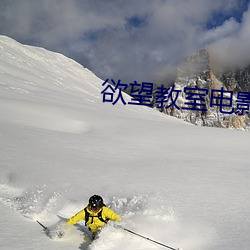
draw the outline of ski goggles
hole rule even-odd
[[[101,208],[96,206],[90,205],[89,207],[91,211],[96,212],[100,210]]]

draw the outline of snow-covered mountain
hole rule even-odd
[[[160,246],[110,225],[105,228],[95,242],[91,243],[84,234],[84,222],[68,230],[62,239],[49,239],[36,222],[37,218],[52,229],[59,220],[58,216],[68,218],[83,208],[87,204],[89,196],[96,193],[102,195],[106,204],[122,216],[124,227],[175,248],[181,247],[185,250],[233,250],[237,249],[248,250],[250,245],[249,234],[250,207],[249,134],[241,131],[206,128],[192,125],[149,108],[130,105],[102,103],[103,81],[88,70],[65,56],[39,48],[22,45],[8,37],[0,36],[0,45],[0,202],[1,220],[0,249],[55,249],[110,250],[163,249]],[[131,98],[123,94],[126,101]]]
[[[172,86],[175,86],[175,89],[181,91],[176,102],[176,107],[174,104],[170,109],[165,107],[169,105],[168,101],[161,110],[161,111],[167,114],[197,125],[213,127],[231,128],[238,129],[249,130],[250,124],[249,107],[247,112],[238,109],[238,101],[244,100],[242,98],[238,98],[237,93],[244,92],[244,97],[249,96],[245,93],[249,92],[249,74],[249,67],[242,69],[225,69],[222,65],[218,65],[208,49],[203,49],[188,58],[177,68],[177,76]],[[213,103],[220,101],[217,97],[220,93],[221,87],[224,91],[232,91],[232,95],[228,92],[220,95],[227,98],[220,102],[225,105],[221,107],[216,105],[211,105],[211,101],[212,91],[215,90],[216,99],[212,100]],[[187,103],[195,103],[194,99],[196,99],[198,104],[203,104],[203,106],[188,105]],[[244,108],[250,101],[248,100],[243,104]],[[232,105],[229,105],[230,101],[230,95],[232,98]],[[185,92],[185,88],[190,88],[194,90],[189,90]],[[197,109],[203,109],[207,111],[200,111]],[[203,91],[207,89],[207,93]],[[200,100],[204,97],[204,101]],[[233,110],[234,108],[234,112],[230,113]],[[197,87],[197,90],[193,89]]]

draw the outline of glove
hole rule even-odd
[[[65,233],[64,231],[60,230],[56,232],[57,236],[57,238],[62,238]]]
[[[56,237],[58,238],[62,238],[65,234],[71,227],[72,226],[66,223],[65,224],[58,226],[57,230],[56,231]]]

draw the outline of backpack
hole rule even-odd
[[[87,207],[84,208],[85,214],[85,226],[87,226],[87,223],[91,217],[92,220],[90,224],[94,223],[93,222],[94,217],[96,217],[101,221],[105,223],[106,223],[110,220],[109,219],[105,220],[103,219],[102,214],[102,208],[101,211],[96,215],[98,216],[94,216],[90,215],[91,214],[87,211]]]

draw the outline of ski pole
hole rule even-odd
[[[125,228],[121,228],[124,230],[130,233],[145,239],[152,242],[167,248],[173,250],[181,250],[178,248],[174,248],[166,245],[162,243],[156,241],[144,236],[130,230]]]
[[[43,230],[48,230],[48,228],[42,224],[42,223],[37,220],[37,223],[43,227],[45,229]]]

